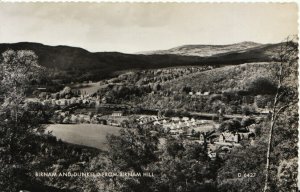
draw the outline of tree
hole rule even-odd
[[[276,70],[277,85],[275,97],[272,106],[272,114],[271,118],[268,143],[267,152],[266,168],[265,169],[266,173],[265,178],[264,187],[263,191],[265,192],[270,190],[269,186],[270,170],[270,158],[272,150],[272,145],[274,128],[278,120],[279,115],[287,108],[296,104],[297,98],[297,79],[291,79],[291,77],[297,77],[297,71],[298,49],[298,44],[294,42],[291,38],[288,37],[285,42],[281,43],[281,45],[279,49],[278,56],[273,59],[278,62],[277,72]],[[285,98],[290,97],[288,100]]]
[[[189,86],[185,86],[182,88],[182,92],[186,93],[187,94],[192,91],[192,88]]]
[[[298,159],[297,157],[295,158],[281,161],[278,168],[278,172],[277,176],[279,181],[278,183],[278,187],[282,189],[282,191],[297,191],[298,187],[296,182],[291,182],[297,180],[297,171]],[[283,190],[284,189],[286,190]]]
[[[107,136],[108,144],[110,153],[108,154],[108,158],[111,162],[112,166],[110,170],[114,170],[120,172],[133,172],[142,174],[148,170],[150,164],[158,160],[155,152],[157,149],[158,142],[158,138],[152,135],[148,129],[138,128],[134,128],[130,129],[120,129],[120,136],[111,135]],[[151,191],[150,185],[151,185],[153,181],[150,177],[142,177],[126,179],[127,178],[117,177],[115,181],[115,187],[120,191]]]
[[[181,156],[180,155],[185,149],[182,142],[179,142],[175,139],[169,139],[167,143],[167,144],[166,148],[169,155],[174,158],[177,156]]]
[[[230,120],[227,120],[221,123],[219,129],[220,131],[225,132],[223,131],[235,132],[239,131],[240,127],[241,129],[241,124],[238,120],[234,119]]]
[[[43,70],[43,68],[38,65],[37,56],[31,51],[21,50],[23,51],[18,51],[8,50],[2,54],[2,58],[0,66],[0,78],[1,84],[0,89],[1,97],[4,99],[0,101],[0,149],[0,165],[4,175],[0,175],[0,188],[5,191],[17,191],[19,185],[25,185],[27,178],[25,165],[31,157],[32,148],[35,141],[34,137],[36,132],[42,132],[43,130],[40,124],[39,113],[38,111],[34,112],[33,106],[25,102],[25,92],[33,81],[36,80]],[[11,180],[12,177],[15,180]]]
[[[155,91],[159,91],[161,89],[161,85],[159,83],[155,83],[153,86],[153,90]]]
[[[262,108],[269,107],[269,102],[272,101],[273,97],[270,97],[270,95],[257,95],[255,98],[255,103],[257,107]]]
[[[269,79],[265,77],[259,77],[261,76],[257,77],[250,83],[250,84],[248,88],[248,92],[254,94],[274,94],[272,93],[276,92],[276,85]]]
[[[241,110],[242,114],[246,115],[247,116],[254,112],[254,111],[253,107],[252,107],[248,105],[243,105],[245,106],[242,106]]]
[[[29,87],[32,81],[38,79],[39,73],[41,75],[42,67],[38,65],[37,60],[37,56],[31,51],[18,51],[8,50],[2,54],[3,59],[0,66],[1,90],[5,98],[5,106],[9,106],[12,107],[15,118],[15,122],[18,123],[18,110],[19,106],[24,100],[25,92]]]
[[[244,127],[246,127],[255,123],[255,119],[250,117],[244,117],[241,122],[241,126]]]
[[[263,168],[264,170],[264,163],[265,159],[264,155],[266,151],[266,143],[258,141],[257,146],[252,146],[245,148],[235,148],[231,153],[226,156],[224,160],[224,164],[218,171],[218,192],[229,192],[250,191],[261,191],[263,184],[261,181],[264,179]]]
[[[155,191],[163,192],[168,191],[180,192],[185,191],[185,192],[204,191],[216,191],[216,182],[217,170],[219,167],[217,161],[210,161],[209,157],[208,157],[206,148],[203,144],[194,143],[183,145],[183,140],[175,140],[170,138],[171,140],[167,142],[166,146],[167,150],[164,150],[164,153],[160,156],[161,160],[158,164],[158,170],[157,177],[155,177]]]

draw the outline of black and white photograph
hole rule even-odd
[[[0,2],[0,192],[297,192],[300,185],[298,172],[298,6],[296,2],[287,2],[218,3],[210,2],[187,3],[165,2],[17,2]]]

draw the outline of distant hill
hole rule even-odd
[[[16,50],[32,50],[38,55],[40,64],[46,68],[64,72],[64,76],[73,76],[78,80],[98,80],[113,76],[116,72],[125,70],[136,69],[162,68],[183,65],[198,65],[201,58],[197,57],[193,57],[170,55],[161,55],[151,56],[141,55],[125,54],[117,52],[102,52],[92,53],[81,48],[65,46],[50,46],[37,43],[21,42],[23,43],[5,44],[0,44],[0,53],[1,53],[9,49]]]
[[[226,45],[228,52],[220,51],[222,46],[212,46],[217,54],[207,57],[191,56],[171,54],[156,54],[152,55],[134,54],[127,54],[116,52],[100,52],[92,53],[81,48],[65,46],[50,46],[37,43],[21,42],[22,43],[6,44],[0,44],[0,53],[1,53],[9,49],[18,50],[32,50],[38,55],[40,64],[45,67],[57,71],[61,77],[69,81],[74,80],[99,80],[113,76],[117,73],[128,70],[137,69],[150,69],[192,65],[210,65],[214,66],[225,65],[233,65],[251,62],[267,62],[271,60],[275,49],[278,48],[278,44],[271,44],[261,45],[253,43],[242,43],[234,46],[230,45],[230,50]],[[208,45],[204,45],[204,47],[208,47]]]
[[[263,45],[258,43],[245,41],[240,43],[224,45],[185,45],[173,48],[166,50],[153,51],[145,52],[141,52],[140,54],[150,55],[155,54],[171,54],[187,56],[194,56],[207,57],[219,54],[233,52],[238,52],[253,48],[258,48]]]

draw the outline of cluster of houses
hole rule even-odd
[[[60,110],[56,110],[52,119],[53,123],[60,123],[71,124],[84,123],[99,124],[117,126],[121,126],[121,120],[118,120],[118,117],[123,117],[123,111],[113,111],[111,115],[106,115],[106,117],[100,114],[91,115],[91,113],[95,113],[97,106],[99,107],[107,105],[105,101],[105,97],[101,98],[97,95],[98,96],[92,96],[85,94],[86,95],[81,95],[77,97],[65,98],[53,97],[49,97],[45,99],[27,99],[27,102],[37,102],[45,105],[60,106]],[[79,107],[77,106],[85,107],[89,108],[87,112],[73,112]],[[110,109],[112,109],[116,106],[110,106]],[[37,90],[42,90],[41,88]]]
[[[178,117],[172,117],[171,119],[167,120],[166,119],[162,120],[161,124],[163,128],[165,131],[169,131],[169,133],[173,135],[184,134],[184,133],[188,135],[191,133],[191,130],[195,129],[202,126],[208,122],[205,120],[197,120],[193,118],[185,117],[180,118]]]
[[[249,127],[249,128],[247,132],[231,132],[227,131],[223,132],[214,131],[206,132],[201,132],[200,134],[199,143],[207,143],[208,148],[208,154],[211,159],[216,159],[217,155],[221,156],[225,153],[229,151],[234,147],[240,147],[241,145],[241,141],[245,140],[250,141],[250,145],[255,145],[255,140],[254,142],[255,137],[254,128],[255,124],[254,124]]]
[[[206,92],[202,91],[192,92],[193,91],[189,92],[189,95],[194,96],[192,95],[199,96],[209,96],[210,94],[210,92]]]
[[[157,121],[159,124],[159,119],[161,119],[157,116],[153,115],[140,115],[142,116],[138,116],[140,117],[136,119],[139,124],[145,124],[153,122],[155,124],[157,124]]]
[[[99,98],[95,97],[86,97],[80,96],[82,97],[73,97],[69,99],[62,98],[58,99],[49,99],[43,100],[42,99],[41,104],[46,105],[55,105],[63,107],[66,106],[73,104],[84,104],[90,106],[95,106],[100,105],[101,102]]]
[[[159,125],[163,128],[164,132],[169,133],[172,135],[178,135],[180,134],[191,135],[193,130],[201,129],[204,125],[209,124],[211,124],[206,120],[198,120],[193,118],[185,117],[173,117],[169,118],[165,117],[161,117],[153,115],[144,115],[137,118],[138,123],[141,124],[146,124],[151,123],[154,125]],[[211,128],[213,127],[212,125]]]
[[[190,143],[188,142],[206,143],[209,157],[212,159],[216,158],[217,155],[221,156],[223,154],[229,151],[234,147],[238,147],[241,146],[241,141],[245,140],[250,142],[250,146],[254,144],[255,134],[255,129],[256,124],[253,124],[238,132],[232,132],[226,131],[222,132],[218,131],[217,127],[208,120],[200,120],[192,118],[186,117],[173,117],[169,118],[154,116],[141,116],[137,119],[140,124],[151,123],[155,125],[161,125],[165,132],[170,134],[176,137],[180,135],[184,136],[186,138],[185,142]],[[201,133],[196,138],[192,130]],[[203,128],[206,127],[207,129]]]
[[[184,143],[207,143],[207,150],[208,154],[211,159],[215,159],[217,156],[222,157],[222,155],[230,151],[235,147],[240,147],[242,141],[249,141],[252,146],[255,142],[255,129],[256,124],[253,124],[238,132],[233,132],[227,131],[221,132],[215,127],[211,124],[213,123],[208,120],[198,120],[193,118],[183,117],[182,118],[176,117],[160,119],[154,116],[150,116],[139,118],[143,120],[147,119],[147,122],[153,122],[153,124],[157,124],[162,125],[163,128],[174,137],[181,135],[185,138]],[[199,131],[199,136],[197,136],[190,131],[195,130]],[[211,125],[211,127],[207,129],[203,128],[208,126]],[[144,123],[146,121],[140,121]]]
[[[73,124],[84,123],[99,124],[115,126],[121,126],[121,122],[119,121],[117,117],[120,117],[124,114],[123,113],[119,111],[115,111],[110,115],[103,116],[100,114],[93,114],[95,115],[87,114],[70,114],[70,112],[68,111],[56,110],[54,113],[54,115],[53,122],[56,123]]]
[[[123,116],[123,111],[113,111],[111,116],[114,117],[119,117]]]
[[[79,114],[70,114],[70,112],[68,111],[57,110],[54,112],[54,116],[53,121],[56,123],[64,123],[69,124],[84,123],[103,124],[105,125],[108,124],[107,120],[103,119],[100,115]]]

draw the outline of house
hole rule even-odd
[[[157,136],[159,133],[156,131],[150,131],[151,135],[153,136]]]
[[[212,143],[214,143],[218,137],[219,136],[218,133],[212,132],[211,133],[210,132],[206,138],[207,142]]]
[[[116,120],[112,119],[107,119],[107,125],[116,126],[120,126],[120,122],[119,124]]]
[[[176,128],[174,123],[172,124],[164,126],[167,128],[174,129]]]
[[[172,129],[174,130],[170,130],[170,134],[173,135],[182,134],[185,132],[183,130],[179,129],[174,129],[176,130]]]
[[[239,143],[240,139],[240,135],[237,133],[223,132],[219,137],[219,142],[230,142]]]
[[[73,96],[70,100],[70,104],[75,104],[76,102],[76,98],[74,97]]]
[[[53,103],[49,100],[46,100],[41,103],[44,105],[49,105]]]
[[[51,103],[52,105],[56,105],[56,100],[55,99],[51,99]]]
[[[105,104],[106,102],[107,104],[107,98],[105,97],[104,96],[101,100],[101,102]]]
[[[219,142],[225,142],[225,136],[222,134],[220,134],[219,138]]]
[[[83,99],[83,104],[89,104],[91,102],[87,99]]]
[[[180,118],[178,117],[172,117],[171,120],[175,122],[179,122],[180,120]]]
[[[95,105],[98,106],[100,105],[100,101],[98,100],[96,100]]]
[[[211,159],[216,159],[217,155],[215,152],[209,152],[208,155]]]
[[[63,106],[64,106],[68,104],[66,99],[58,99],[60,100],[56,100],[56,105]]]
[[[76,123],[77,122],[77,118],[73,113],[70,118],[70,120],[72,123]]]
[[[257,108],[257,112],[261,114],[268,115],[266,114],[271,114],[271,110],[267,108]]]
[[[187,121],[187,122],[184,123],[184,125],[188,127],[192,126],[192,124],[191,123]]]
[[[182,117],[182,121],[188,121],[189,119],[189,117]]]
[[[123,112],[121,111],[114,111],[112,114],[113,117],[119,117],[123,116]]]
[[[246,128],[250,131],[248,132],[251,132],[255,133],[255,130],[256,124],[253,124],[249,126]]]
[[[199,137],[200,141],[204,142],[205,141],[205,137],[204,133],[201,133],[200,135],[200,139]]]

